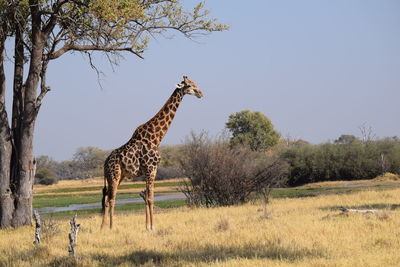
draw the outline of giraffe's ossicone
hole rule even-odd
[[[194,82],[190,81],[185,75],[182,82],[177,84],[176,88],[165,104],[155,116],[148,121],[137,128],[129,141],[122,146],[112,151],[105,161],[104,168],[104,183],[102,204],[103,206],[103,214],[102,229],[106,223],[107,214],[110,213],[110,229],[113,225],[114,210],[117,190],[118,186],[124,178],[133,178],[141,176],[145,176],[146,182],[145,198],[146,206],[146,226],[148,230],[153,230],[154,183],[158,164],[160,160],[158,149],[159,144],[166,133],[184,96],[188,94],[196,96],[199,98],[203,97],[203,94]]]

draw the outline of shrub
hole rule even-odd
[[[159,180],[164,180],[168,179],[181,178],[183,177],[182,172],[178,169],[170,167],[158,167],[157,171],[157,175],[156,179]]]
[[[53,170],[48,168],[39,168],[36,173],[35,177],[36,179],[36,183],[47,185],[50,185],[56,183],[58,181],[55,174]]]
[[[400,173],[400,141],[394,138],[387,138],[379,140],[365,142],[357,141],[344,141],[343,135],[340,142],[336,140],[335,143],[327,143],[316,145],[307,145],[299,147],[293,146],[285,150],[281,154],[281,158],[290,165],[289,185],[297,185],[312,182],[335,180],[344,180],[366,179],[373,178],[386,172]]]
[[[287,165],[282,161],[275,158],[269,157],[264,153],[251,151],[249,148],[241,147],[237,147],[231,148],[230,143],[222,138],[215,141],[210,140],[205,133],[198,135],[192,134],[183,147],[181,165],[183,172],[188,179],[182,185],[181,190],[187,197],[189,204],[195,205],[216,206],[222,206],[238,204],[248,201],[251,194],[260,191],[265,188],[269,188],[280,185],[286,181],[287,173]]]

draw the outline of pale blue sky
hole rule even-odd
[[[129,54],[113,72],[101,56],[95,59],[106,75],[102,81],[103,89],[99,88],[96,76],[80,54],[67,55],[49,65],[48,82],[53,90],[47,95],[38,118],[35,140],[35,155],[46,154],[58,160],[70,159],[77,147],[94,146],[104,149],[112,149],[124,144],[131,136],[136,127],[154,115],[174,90],[174,85],[181,81],[182,75],[188,75],[201,88],[206,96],[202,99],[186,96],[163,143],[179,144],[192,129],[196,131],[205,130],[217,135],[223,128],[229,114],[245,109],[262,112],[271,119],[275,127],[283,135],[318,143],[335,139],[342,134],[360,135],[359,126],[365,124],[371,127],[378,137],[400,135],[400,1],[396,0],[274,0],[255,0],[249,1],[227,0],[210,0],[205,2],[215,18],[231,26],[229,31],[210,35],[199,39],[195,43],[176,34],[173,40],[162,39],[152,40],[144,61]]]

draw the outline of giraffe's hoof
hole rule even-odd
[[[149,232],[150,231],[154,230],[154,227],[150,225],[147,225],[146,228]]]

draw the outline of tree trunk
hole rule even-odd
[[[18,227],[24,225],[31,225],[32,215],[32,191],[35,172],[35,164],[33,160],[33,140],[35,123],[40,105],[37,102],[37,90],[39,82],[39,78],[42,68],[42,61],[45,37],[40,29],[40,21],[38,15],[32,15],[32,49],[30,55],[29,71],[25,83],[23,84],[24,65],[23,62],[24,47],[22,41],[22,32],[17,29],[15,34],[14,79],[13,91],[14,95],[13,102],[13,110],[11,125],[9,124],[5,103],[5,78],[3,65],[4,59],[4,38],[0,40],[0,150],[0,227]],[[37,5],[32,5],[31,8],[37,13]]]
[[[32,23],[32,49],[31,53],[29,71],[25,84],[19,83],[15,83],[14,94],[18,93],[23,96],[23,107],[19,111],[18,125],[14,129],[17,136],[14,136],[14,143],[15,147],[11,163],[12,171],[11,180],[15,183],[14,200],[15,209],[12,220],[12,226],[16,227],[24,225],[31,225],[32,213],[32,192],[34,177],[35,164],[33,160],[33,142],[35,122],[39,108],[36,101],[37,93],[37,89],[39,82],[39,75],[41,71],[44,42],[44,37],[39,28],[40,22],[35,21],[35,16],[33,16]],[[13,98],[18,100],[20,98]]]
[[[0,229],[11,225],[12,215],[14,210],[13,203],[13,199],[12,192],[10,186],[10,167],[12,151],[11,137],[10,132],[7,113],[5,103],[5,76],[3,63],[4,61],[4,46],[5,38],[1,38],[0,43]]]
[[[24,225],[31,225],[32,213],[32,190],[33,186],[35,165],[33,161],[33,141],[34,121],[25,128],[23,128],[20,141],[21,146],[17,148],[17,157],[13,157],[16,161],[12,159],[12,166],[18,171],[11,177],[15,184],[14,197],[14,211],[12,221],[12,226],[16,227]]]

